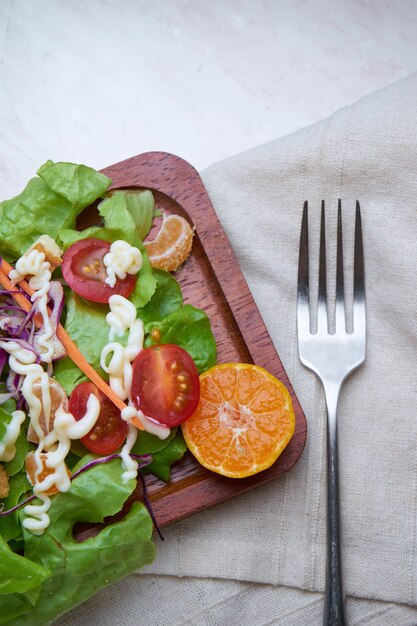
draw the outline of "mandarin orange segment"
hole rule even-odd
[[[250,472],[253,467],[255,460],[251,449],[248,443],[244,437],[237,437],[230,448],[228,454],[222,464],[222,469],[226,472],[234,473],[236,470],[237,465],[241,472]]]
[[[234,369],[222,369],[217,372],[213,373],[212,379],[218,387],[223,400],[228,401],[232,401],[235,397],[236,393],[237,375],[237,371]]]
[[[250,404],[250,408],[252,412],[261,414],[282,409],[284,405],[285,399],[281,394],[277,394],[276,383],[268,380],[254,397]]]
[[[237,363],[219,364],[200,375],[200,400],[196,411],[182,426],[183,435],[190,450],[200,463],[208,469],[228,477],[239,478],[252,475],[268,468],[273,464],[285,448],[293,434],[295,426],[295,417],[289,392],[281,382],[262,368],[254,365]]]
[[[203,401],[201,404],[199,415],[201,421],[213,418],[217,421],[217,413],[218,415],[217,405],[212,402],[208,401]]]
[[[249,429],[246,434],[246,440],[254,458],[255,462],[260,463],[268,452],[271,446],[272,442],[272,438],[261,431],[256,429]]]
[[[256,427],[259,431],[263,432],[271,437],[276,438],[280,437],[283,430],[287,429],[290,425],[291,417],[288,412],[276,411],[277,412],[267,413],[255,416],[255,421]]]
[[[215,435],[209,439],[205,441],[201,447],[201,453],[207,461],[210,466],[214,466],[220,468],[224,462],[224,449],[228,450],[232,441],[232,434],[229,429],[220,428],[216,431]]]
[[[203,400],[207,403],[212,403],[216,408],[223,401],[223,397],[218,386],[212,377],[204,377],[200,376],[200,395]]]
[[[246,368],[238,370],[238,381],[236,393],[237,402],[244,406],[249,406],[256,396],[256,395],[260,393],[264,386],[266,381],[264,377],[260,377],[258,370],[246,369]]]
[[[178,215],[164,216],[161,228],[155,239],[149,241],[145,241],[144,244],[152,266],[158,269],[162,269],[168,271],[175,271],[188,257],[191,251],[194,232],[188,222],[182,217]]]
[[[192,434],[194,441],[197,446],[200,446],[206,443],[217,431],[219,427],[219,422],[215,419],[203,419],[205,420],[200,420],[193,425],[192,430]]]

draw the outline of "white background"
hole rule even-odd
[[[379,0],[286,0],[0,0],[0,200],[17,194],[46,159],[67,160],[84,163],[99,168],[148,150],[162,150],[179,154],[199,169],[233,154],[285,135],[324,117],[371,91],[385,86],[417,70],[417,2],[412,0],[383,1]]]

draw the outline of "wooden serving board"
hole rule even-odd
[[[150,152],[129,159],[101,170],[113,180],[112,188],[145,188],[153,191],[157,207],[169,213],[176,213],[187,219],[196,230],[191,257],[175,275],[182,288],[184,300],[206,311],[210,319],[218,350],[218,362],[248,362],[262,366],[282,381],[290,392],[296,416],[295,433],[287,447],[274,465],[269,469],[247,479],[230,479],[205,470],[188,451],[181,461],[173,466],[170,483],[165,483],[152,475],[146,477],[149,498],[158,524],[162,527],[217,504],[278,477],[292,468],[299,458],[305,446],[307,430],[305,416],[254,301],[198,172],[189,163],[174,155],[162,152]],[[139,487],[125,505],[124,512],[134,500],[141,500],[142,493]],[[77,531],[77,538],[81,540],[91,534],[92,530],[84,528]],[[124,515],[123,510],[116,518]]]

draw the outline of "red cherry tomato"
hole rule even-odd
[[[132,400],[137,409],[141,410],[144,414],[160,423],[170,427],[180,424],[193,414],[198,404],[200,392],[199,376],[193,360],[185,350],[175,344],[161,344],[144,349],[140,352],[133,363]]]
[[[82,297],[91,301],[101,303],[107,303],[110,297],[115,294],[121,295],[128,298],[134,290],[137,276],[128,274],[125,279],[116,281],[115,285],[112,289],[105,281],[107,277],[106,268],[103,263],[104,256],[109,252],[111,243],[95,238],[88,238],[75,243],[67,249],[63,256],[62,271],[64,279],[72,290]]]
[[[125,440],[127,435],[127,423],[121,418],[119,409],[91,382],[82,382],[72,392],[69,399],[69,411],[78,422],[86,414],[87,403],[90,393],[94,394],[98,399],[100,403],[100,413],[97,422],[88,434],[80,440],[85,447],[95,453],[105,455],[110,454],[117,450]]]

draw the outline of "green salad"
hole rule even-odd
[[[187,451],[179,426],[198,401],[198,375],[216,364],[216,347],[208,316],[197,307],[183,302],[180,286],[172,274],[151,264],[144,241],[154,223],[155,205],[151,191],[109,191],[111,179],[85,165],[46,162],[18,197],[0,203],[0,252],[3,270],[10,262],[12,286],[0,292],[0,624],[45,626],[111,583],[152,562],[155,555],[152,518],[146,505],[136,501],[122,518],[112,521],[143,477],[150,473],[168,482],[172,466]],[[73,350],[67,348],[62,326],[81,355],[125,407],[124,412],[90,381]],[[46,236],[63,252],[63,265],[49,263],[35,245]],[[74,527],[78,522],[98,523],[107,520],[96,536],[78,542],[74,537]],[[85,208],[96,204],[101,223],[80,231],[76,221]],[[134,271],[120,269],[113,258],[121,245],[137,262]],[[27,295],[21,287],[25,274],[34,295]],[[29,250],[40,263],[37,269],[30,269]],[[180,390],[171,386],[174,373]],[[117,354],[121,360],[117,370]]]

